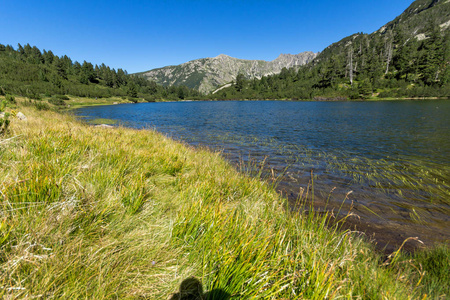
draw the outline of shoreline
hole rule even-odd
[[[384,98],[380,99],[376,98],[360,99],[352,99],[328,100],[306,99],[224,99],[220,100],[204,99],[194,99],[174,101],[164,101],[166,100],[147,102],[149,101],[143,101],[133,102],[122,99],[116,98],[107,98],[112,100],[99,102],[91,98],[86,98],[94,101],[87,101],[86,103],[80,104],[73,99],[66,101],[70,107],[62,107],[62,111],[68,111],[79,108],[83,107],[96,106],[111,105],[128,104],[151,103],[160,103],[183,102],[188,102],[205,101],[210,102],[233,101],[282,101],[305,102],[366,102],[389,101],[418,101],[441,100],[449,100],[449,98],[441,97],[428,97],[426,98]]]
[[[139,297],[161,299],[176,291],[180,281],[191,276],[199,278],[207,291],[220,288],[232,295],[247,298],[257,294],[262,297],[290,298],[325,295],[379,298],[387,293],[394,299],[415,298],[435,290],[430,286],[412,286],[421,278],[419,273],[406,262],[412,258],[398,253],[386,260],[375,252],[372,245],[362,241],[356,233],[325,227],[327,219],[317,213],[301,214],[284,210],[286,201],[265,182],[238,172],[217,153],[175,142],[154,131],[123,128],[97,128],[85,125],[67,115],[23,108],[29,120],[12,122],[11,135],[21,137],[2,144],[1,196],[17,209],[6,210],[8,235],[3,244],[5,285],[10,287],[20,278],[30,279],[21,282],[20,289],[1,289],[0,295],[8,297],[35,296],[56,297],[84,295],[89,298],[116,298]],[[28,259],[12,263],[25,255]]]
[[[406,239],[413,237],[417,237],[422,238],[425,243],[417,242],[407,242],[403,249],[410,253],[425,248],[433,248],[433,244],[440,243],[434,239],[427,238],[427,232],[422,228],[413,224],[406,225],[405,223],[397,222],[392,222],[391,219],[383,220],[375,218],[376,213],[372,216],[365,211],[362,211],[363,207],[359,207],[356,205],[352,212],[359,215],[359,219],[353,218],[348,218],[345,228],[350,230],[363,231],[369,240],[374,240],[374,244],[381,253],[392,253],[401,246]],[[288,196],[290,195],[279,188],[276,190],[292,201],[295,201],[295,196]],[[442,238],[440,242],[444,243],[448,244],[448,239],[441,233],[440,235]],[[322,210],[325,206],[316,205],[317,209]],[[340,204],[341,203],[335,203],[336,211]],[[231,163],[233,161],[224,156],[227,161]],[[291,193],[297,191],[291,190]],[[95,124],[99,124],[97,121]]]

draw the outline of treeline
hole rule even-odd
[[[115,96],[137,101],[179,100],[186,99],[263,99],[301,99],[334,100],[374,98],[397,98],[450,97],[450,30],[430,22],[421,34],[411,35],[411,23],[406,30],[400,22],[369,35],[360,33],[348,37],[328,47],[312,62],[305,66],[282,70],[280,74],[250,80],[240,73],[231,86],[208,96],[202,95],[199,91],[182,86],[163,87],[138,75],[130,75],[122,69],[114,70],[104,64],[97,65],[87,62],[74,62],[66,55],[58,56],[49,51],[39,49],[28,44],[24,46],[19,44],[17,50],[9,45],[0,45],[0,95],[13,94],[24,96],[33,99],[39,99],[46,95],[71,95],[80,97],[105,98]]]
[[[0,45],[0,94],[15,94],[39,100],[44,95],[70,95],[82,97],[92,97],[105,98],[116,96],[130,99],[132,101],[143,100],[147,101],[166,100],[179,100],[189,98],[197,98],[201,96],[199,92],[184,86],[174,87],[163,87],[142,77],[128,74],[124,69],[112,69],[104,64],[96,65],[85,61],[81,63],[77,61],[73,62],[67,55],[60,56],[54,55],[51,51],[41,50],[28,44],[24,46],[20,45],[15,49],[10,45]]]
[[[369,98],[428,97],[450,97],[450,30],[441,30],[441,27],[430,23],[425,33],[418,38],[407,35],[401,26],[381,32],[377,32],[370,35],[361,33],[350,36],[328,47],[311,63],[299,68],[285,69],[279,74],[258,79],[248,79],[242,74],[238,75],[232,86],[210,96],[214,99],[303,99],[332,100]]]

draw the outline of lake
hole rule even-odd
[[[289,198],[292,210],[301,192],[314,191],[314,205],[317,210],[333,210],[338,217],[351,213],[348,223],[377,241],[379,247],[391,251],[409,237],[418,237],[426,246],[438,242],[450,242],[450,100],[430,100],[423,101],[334,102],[258,101],[225,101],[221,102],[203,101],[158,103],[125,104],[109,106],[85,107],[75,110],[75,114],[88,120],[104,118],[118,120],[121,125],[136,128],[154,129],[168,136],[195,146],[205,146],[220,152],[241,170],[256,174],[263,164],[263,170],[259,175],[268,180],[275,178],[279,181],[278,190]],[[408,247],[417,247],[419,242],[409,242]]]

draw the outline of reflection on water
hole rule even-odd
[[[233,163],[254,161],[259,162],[265,161],[265,167],[283,178],[278,188],[291,199],[296,198],[301,187],[307,186],[313,173],[316,204],[320,205],[332,193],[330,207],[339,207],[344,200],[343,214],[350,209],[362,218],[365,225],[361,225],[367,232],[384,232],[387,238],[383,240],[379,233],[377,238],[383,245],[393,239],[400,241],[409,236],[418,236],[423,242],[448,241],[450,236],[450,191],[449,187],[450,169],[450,102],[445,100],[427,101],[339,102],[248,101],[151,103],[81,108],[75,113],[88,119],[106,118],[119,120],[123,125],[138,128],[153,128],[175,139],[181,140],[193,145],[204,145],[222,152]],[[344,197],[351,191],[349,198]]]

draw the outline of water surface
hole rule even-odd
[[[294,202],[301,190],[306,188],[314,178],[315,205],[323,208],[329,198],[328,209],[340,210],[341,216],[351,212],[356,215],[353,222],[368,235],[376,234],[375,238],[381,246],[394,247],[410,236],[418,237],[427,245],[437,242],[448,242],[450,237],[450,193],[449,189],[450,171],[450,101],[444,100],[426,101],[334,102],[248,101],[211,102],[207,101],[130,104],[79,108],[75,113],[89,120],[101,118],[118,120],[123,125],[138,128],[153,128],[173,138],[194,145],[202,145],[221,151],[232,162],[247,166],[264,161],[266,176],[281,176],[280,190]]]

